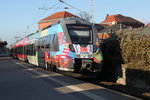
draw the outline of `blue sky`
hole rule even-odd
[[[24,36],[34,32],[37,30],[37,23],[39,20],[52,14],[59,11],[65,11],[62,9],[56,9],[44,10],[40,10],[38,9],[42,7],[49,8],[55,5],[55,7],[64,7],[65,5],[61,3],[59,3],[59,0],[2,0],[0,4],[0,29],[1,29],[0,33],[0,37],[3,41],[4,40],[8,41],[9,44],[11,44],[15,42],[15,37],[24,37]],[[150,0],[94,0],[94,21],[98,23],[99,23],[105,19],[106,15],[107,14],[112,15],[117,14],[121,14],[127,16],[129,16],[135,18],[142,18],[148,20],[150,20],[150,10],[149,12],[150,6]],[[64,1],[77,8],[84,11],[89,12],[90,10],[90,0],[64,0]],[[67,10],[67,11],[77,15],[79,14],[79,11],[78,11],[74,9]]]

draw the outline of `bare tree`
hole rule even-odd
[[[91,20],[91,15],[90,17],[89,13],[85,12],[80,12],[79,15],[81,18],[85,19],[85,20],[90,22]]]

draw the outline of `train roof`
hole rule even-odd
[[[82,23],[91,25],[92,23],[89,22],[81,18],[77,17],[66,17],[68,18],[63,18],[52,24],[40,30],[38,30],[34,33],[32,33],[26,36],[15,43],[15,45],[17,45],[21,43],[22,44],[21,42],[24,41],[28,40],[32,40],[32,35],[35,40],[35,37],[33,36],[44,30],[48,28],[56,25],[60,23],[70,23],[75,22],[79,24],[83,24]]]
[[[37,30],[37,32],[42,31],[48,28],[56,25],[60,23],[68,21],[68,22],[72,20],[79,21],[77,23],[81,21],[82,21],[82,23],[85,22],[87,23],[85,24],[93,24],[91,23],[90,22],[78,17],[68,17],[66,18],[62,18],[56,22],[40,30]],[[80,23],[80,24],[81,24],[81,23]]]

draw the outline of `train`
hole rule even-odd
[[[102,51],[100,47],[100,44],[95,26],[91,23],[83,19],[74,17],[69,17],[71,18],[63,18],[43,29],[39,30],[35,33],[29,34],[31,35],[26,36],[14,44],[11,49],[12,55],[13,57],[23,61],[25,61],[31,64],[42,67],[42,68],[49,69],[53,71],[66,71],[79,73],[85,70],[86,70],[93,73],[102,71],[102,64],[103,60]]]

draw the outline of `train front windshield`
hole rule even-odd
[[[74,44],[92,44],[92,30],[91,26],[87,25],[79,25],[69,24],[71,25],[67,25],[68,31],[70,35],[71,39]]]

